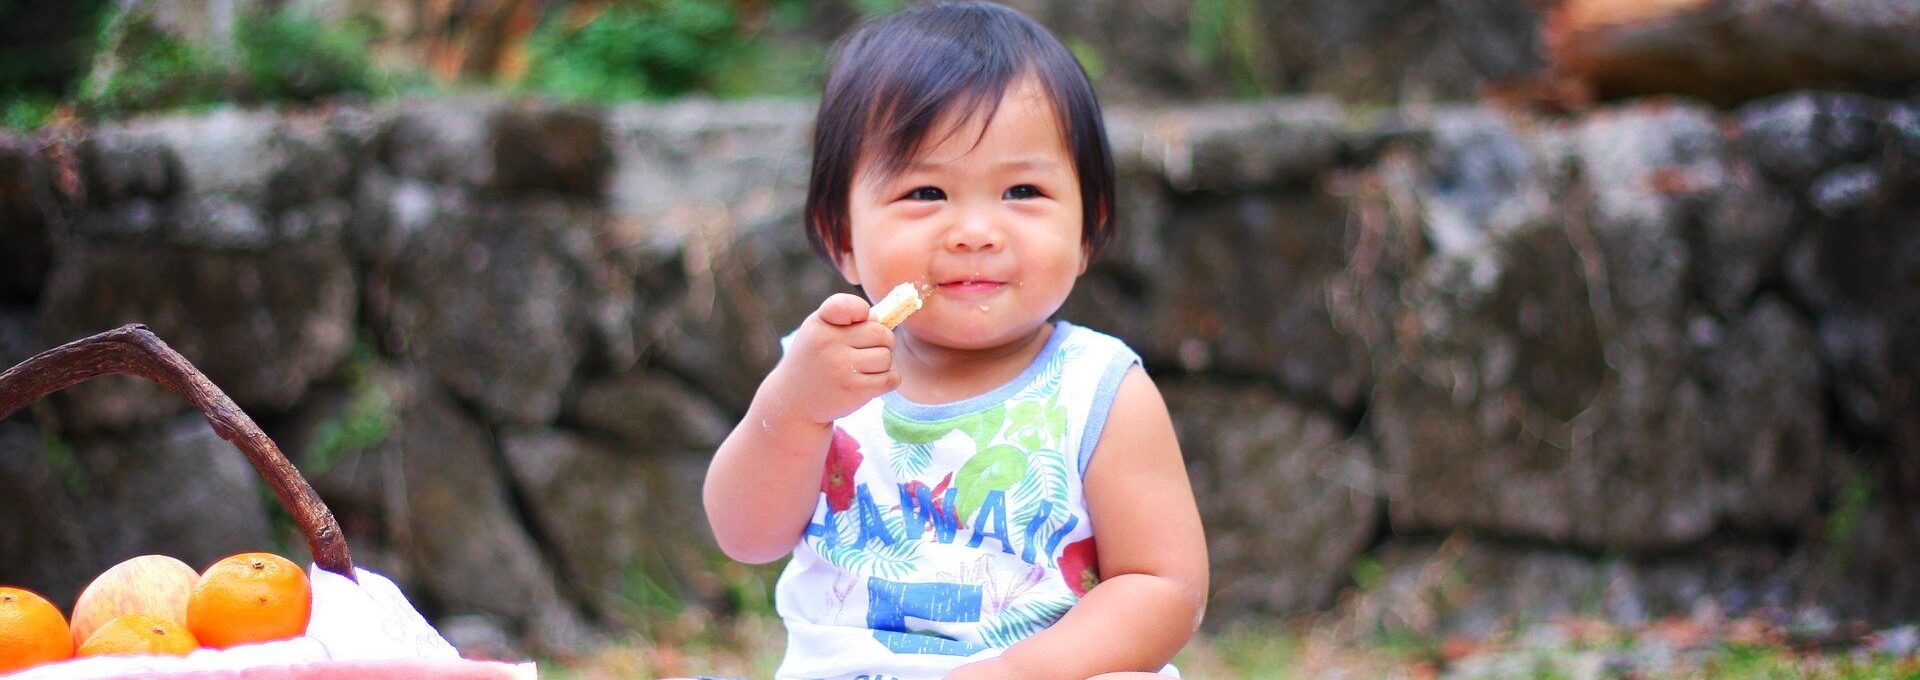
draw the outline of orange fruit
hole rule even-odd
[[[200,646],[189,631],[172,621],[160,617],[141,614],[125,614],[109,620],[99,627],[77,651],[77,656],[141,655],[187,656]]]
[[[73,656],[74,644],[68,632],[66,620],[58,608],[45,598],[31,591],[14,587],[0,587],[0,675],[44,663],[68,659]]]
[[[218,561],[202,573],[191,594],[188,607],[188,627],[202,645],[217,648],[296,637],[305,633],[311,612],[311,589],[305,571],[293,562],[272,553],[253,552],[233,555]]]
[[[82,645],[104,622],[125,614],[143,614],[162,618],[185,627],[188,598],[199,575],[191,566],[173,557],[162,555],[142,555],[125,560],[104,571],[85,587],[73,606],[70,626],[74,646]]]

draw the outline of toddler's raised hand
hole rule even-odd
[[[788,412],[814,423],[827,424],[856,410],[866,402],[898,387],[901,375],[892,368],[893,330],[869,318],[871,306],[859,296],[842,293],[828,297],[797,329],[785,356],[769,376],[767,387],[772,388],[774,397]]]

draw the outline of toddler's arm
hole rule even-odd
[[[901,377],[892,367],[893,330],[870,319],[868,302],[848,293],[830,296],[796,331],[784,357],[761,384],[745,416],[715,452],[702,490],[706,513],[717,543],[730,558],[749,563],[766,563],[784,556],[797,542],[818,502],[821,478],[834,421],[898,386]]]
[[[1145,372],[1136,366],[1122,381],[1084,480],[1089,517],[1096,530],[1096,549],[1100,581],[1053,626],[1010,647],[1001,657],[958,669],[948,678],[1084,678],[1115,671],[1158,671],[1189,641],[1203,613],[1208,587],[1208,561],[1201,523],[1168,412],[1159,392]]]

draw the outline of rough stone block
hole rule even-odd
[[[1772,298],[1754,298],[1726,316],[1716,315],[1689,279],[1701,258],[1689,233],[1705,205],[1730,198],[1726,154],[1713,119],[1697,110],[1649,107],[1596,114],[1569,131],[1564,143],[1526,143],[1521,147],[1571,153],[1571,184],[1526,180],[1562,197],[1557,207],[1458,249],[1393,251],[1412,260],[1357,309],[1370,346],[1395,350],[1375,355],[1380,375],[1367,416],[1393,474],[1389,508],[1397,530],[1442,530],[1463,527],[1596,549],[1663,550],[1696,543],[1729,526],[1758,533],[1802,531],[1819,516],[1818,493],[1803,482],[1828,474],[1832,461],[1809,320]],[[1701,189],[1683,195],[1662,190],[1665,171],[1698,179]],[[1434,183],[1447,174],[1427,168],[1412,182]],[[1553,168],[1567,162],[1548,158],[1524,167]]]
[[[263,479],[240,450],[214,433],[203,417],[197,413],[180,416],[155,426],[126,428],[106,435],[75,440],[73,453],[85,480],[78,497],[87,499],[81,512],[86,521],[86,543],[101,569],[135,555],[159,553],[176,557],[199,570],[232,553],[271,548],[271,529],[265,503],[273,502]]]
[[[1228,388],[1202,384],[1170,384],[1165,390],[1207,532],[1214,601],[1222,616],[1306,612],[1330,604],[1336,590],[1347,582],[1351,566],[1380,529],[1381,503],[1377,496],[1377,465],[1370,447],[1333,419],[1283,400],[1271,390],[1256,387]]]
[[[625,329],[631,295],[601,247],[606,214],[589,203],[549,198],[523,201],[431,202],[416,215],[397,201],[397,223],[419,225],[394,234],[398,244],[393,259],[379,263],[386,276],[378,283],[376,312],[388,343],[415,360],[462,398],[472,400],[490,416],[508,423],[532,426],[550,421],[559,411],[563,393],[589,349],[590,334],[606,328]],[[600,324],[603,309],[616,318]]]
[[[325,120],[284,117],[270,111],[245,111],[226,107],[209,114],[172,116],[128,124],[125,133],[160,139],[178,157],[180,191],[187,194],[224,196],[269,214],[328,197],[345,195],[351,178],[352,160]]]
[[[478,615],[497,621],[540,654],[576,654],[592,643],[593,636],[574,599],[581,594],[563,580],[553,560],[523,522],[509,474],[487,425],[464,414],[422,371],[404,366],[377,366],[368,378],[390,406],[393,428],[372,448],[342,450],[324,469],[316,469],[311,442],[322,422],[342,417],[351,396],[333,392],[295,419],[286,445],[310,469],[314,485],[341,518],[358,560],[397,562],[385,570],[404,590],[432,606],[422,611],[429,616]]]
[[[37,296],[49,267],[52,253],[49,212],[61,206],[49,165],[35,151],[36,146],[32,140],[0,131],[0,244],[5,244],[0,250],[0,302],[30,302]]]
[[[109,206],[136,198],[165,199],[172,197],[181,189],[183,171],[179,157],[160,135],[124,129],[99,130],[81,143],[79,153],[87,203],[93,206]]]
[[[467,98],[414,103],[394,111],[377,128],[369,141],[382,167],[395,175],[452,187],[503,194],[550,192],[581,198],[601,197],[614,163],[607,128],[598,110],[536,102]]]
[[[699,494],[708,452],[646,450],[623,440],[598,440],[558,430],[510,431],[500,441],[512,480],[521,490],[531,516],[558,551],[561,574],[580,587],[595,608],[616,620],[632,615],[659,588],[692,602],[717,603],[722,597],[710,572],[712,565],[723,561],[708,530]]]
[[[317,240],[283,246],[267,252],[214,252],[128,241],[71,240],[50,276],[40,309],[41,340],[49,347],[129,323],[145,323],[246,409],[282,410],[297,402],[310,384],[334,370],[351,347],[358,300],[354,274],[344,251],[337,244]],[[63,412],[75,428],[114,427],[180,411],[185,402],[153,385],[118,378],[81,385],[62,393]]]
[[[634,370],[582,385],[565,418],[570,423],[586,430],[614,435],[637,452],[713,451],[732,430],[734,418],[715,407],[708,395],[676,378],[658,371]]]
[[[1155,164],[1174,188],[1183,191],[1241,191],[1270,188],[1311,177],[1334,167],[1344,146],[1345,130],[1341,108],[1330,99],[1292,99],[1252,103],[1202,105],[1157,115],[1140,127],[1138,137],[1114,139],[1115,147],[1138,145],[1138,150],[1116,151],[1116,157],[1136,153]]]

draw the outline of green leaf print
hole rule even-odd
[[[1029,450],[1044,448],[1058,448],[1064,440],[1067,426],[1067,410],[1058,403],[1058,392],[1044,402],[1038,400],[1020,401],[1012,403],[1007,412],[1007,440]]]
[[[955,506],[959,519],[964,523],[970,521],[990,491],[1009,489],[1026,475],[1028,463],[1028,455],[1024,450],[1008,445],[995,445],[981,451],[966,461],[955,474],[955,486],[958,490]]]
[[[844,546],[822,553],[822,558],[854,575],[896,579],[903,578],[912,573],[916,565],[919,542],[903,542],[870,550],[856,550]]]
[[[1006,417],[1005,405],[999,405],[971,416],[963,417],[959,429],[973,440],[979,448],[985,449],[988,445],[1001,430]]]
[[[834,565],[858,576],[876,576],[884,578],[901,578],[911,573],[917,566],[919,543],[914,541],[897,541],[891,544],[880,541],[871,541],[866,548],[856,548],[859,530],[857,518],[850,515],[839,518],[835,526],[835,535],[815,545],[822,558]],[[904,536],[904,524],[899,512],[885,512],[883,516],[887,531],[894,536]]]
[[[1005,648],[1051,625],[1064,615],[1078,598],[1067,597],[1061,599],[1030,602],[1014,606],[994,614],[982,624],[980,635],[983,642],[996,648]]]
[[[890,469],[895,476],[901,478],[915,477],[923,474],[931,463],[933,447],[929,444],[913,444],[895,441],[893,445],[893,454],[887,457]]]
[[[1048,536],[1063,523],[1067,514],[1064,509],[1068,507],[1068,474],[1065,457],[1056,451],[1044,449],[1032,452],[1028,458],[1028,470],[1024,477],[1009,493],[1010,505],[1018,509],[1013,522],[1023,534],[1038,512],[1043,501],[1051,503],[1052,507],[1042,526],[1037,532],[1041,537]]]
[[[923,422],[912,420],[889,409],[883,411],[883,424],[888,436],[899,442],[918,445],[930,445],[944,437],[950,432],[959,430],[973,440],[978,447],[984,448],[999,431],[1006,417],[1005,405],[997,405],[987,410],[934,422]]]
[[[1014,396],[1013,400],[1034,399],[1040,396],[1057,393],[1064,374],[1066,364],[1081,355],[1082,347],[1070,344],[1061,348],[1053,354],[1039,376],[1030,384]]]

